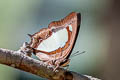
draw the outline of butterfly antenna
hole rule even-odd
[[[80,52],[78,51],[74,53],[69,57],[71,58],[84,53],[87,51]]]
[[[26,34],[31,38],[32,38],[32,35],[30,34]]]

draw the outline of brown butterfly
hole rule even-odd
[[[62,19],[58,21],[54,21],[49,24],[48,27],[49,28],[44,28],[40,29],[40,31],[32,35],[29,35],[31,38],[30,46],[33,50],[35,55],[41,60],[45,62],[47,62],[48,65],[52,65],[56,67],[55,68],[54,70],[56,70],[59,66],[63,66],[63,67],[69,64],[69,58],[71,54],[73,48],[79,31],[80,21],[81,23],[81,17],[80,13],[73,12],[69,14],[69,15]]]

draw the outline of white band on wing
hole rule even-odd
[[[50,37],[45,40],[43,40],[37,48],[37,50],[42,50],[43,51],[50,52],[55,50],[61,47],[61,48],[65,46],[65,45],[68,40],[68,32],[66,28],[64,28],[54,33],[53,31],[53,33]],[[69,30],[72,31],[72,27],[73,26],[69,25]]]

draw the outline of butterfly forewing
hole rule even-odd
[[[50,23],[48,26],[48,28],[45,28],[34,34],[32,36],[30,44],[30,48],[31,46],[34,50],[35,55],[41,60],[46,61],[53,61],[52,65],[60,65],[60,63],[66,63],[66,62],[69,57],[74,46],[75,41],[77,36],[78,30],[77,30],[80,24],[79,25],[80,21],[80,18],[76,12],[73,12],[71,13],[63,19],[59,21],[55,21]]]

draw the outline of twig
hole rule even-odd
[[[0,63],[3,64],[19,69],[25,71],[36,75],[47,79],[54,80],[93,80],[83,75],[81,75],[77,73],[70,71],[68,71],[62,68],[58,68],[58,71],[56,72],[53,71],[54,67],[55,66],[49,66],[43,62],[32,58],[28,56],[27,56],[20,51],[21,50],[17,51],[14,51],[6,49],[4,49],[0,48]]]

